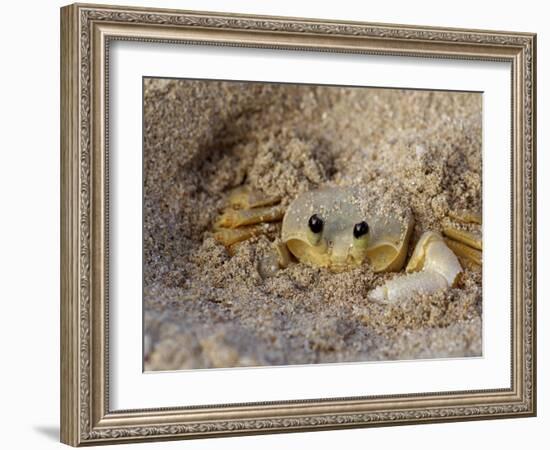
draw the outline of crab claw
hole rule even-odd
[[[368,294],[368,298],[373,301],[383,303],[397,303],[418,294],[428,294],[454,286],[462,269],[457,257],[447,245],[440,234],[433,232],[426,232],[421,237],[415,248],[410,260],[406,268],[408,274],[399,276],[385,282],[385,284],[374,289]]]

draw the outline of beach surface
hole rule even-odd
[[[430,295],[418,295],[391,306],[367,300],[368,291],[401,273],[374,273],[368,264],[340,273],[295,263],[266,277],[260,264],[273,252],[271,242],[280,235],[280,223],[270,225],[266,233],[228,249],[213,239],[213,224],[227,203],[228,192],[242,184],[269,196],[280,196],[284,207],[302,192],[329,185],[366,187],[411,209],[415,222],[408,255],[424,231],[438,231],[452,222],[448,212],[464,210],[482,211],[482,94],[474,93],[190,80],[144,79],[144,201],[143,216],[144,370],[167,370],[481,356],[482,350],[482,269],[466,267],[456,287]]]

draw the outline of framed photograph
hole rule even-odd
[[[61,441],[74,446],[98,444],[531,416],[536,415],[535,262],[536,35],[529,33],[441,28],[74,4],[61,9],[61,264]]]

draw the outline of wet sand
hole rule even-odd
[[[465,209],[481,211],[482,94],[383,89],[330,87],[182,80],[144,79],[144,298],[145,370],[158,370],[475,356],[481,355],[482,286],[480,269],[466,269],[457,287],[430,295],[419,295],[397,305],[383,305],[367,301],[367,292],[398,273],[374,274],[367,264],[341,274],[296,263],[270,277],[261,276],[260,263],[272,251],[271,243],[280,233],[280,224],[271,225],[266,236],[257,236],[229,251],[212,238],[212,225],[227,201],[228,191],[243,184],[268,195],[280,196],[285,206],[300,193],[326,185],[363,186],[410,207],[415,219],[409,254],[423,231],[438,231],[450,221],[448,211]]]

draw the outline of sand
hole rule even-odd
[[[436,230],[453,221],[447,217],[450,210],[481,210],[481,93],[470,93],[185,80],[144,79],[144,369],[163,370],[475,356],[481,356],[482,298],[481,269],[466,269],[457,287],[430,295],[417,296],[397,305],[381,305],[367,300],[366,295],[374,287],[399,274],[374,274],[367,264],[341,274],[296,263],[266,278],[260,264],[271,252],[271,243],[280,233],[280,224],[271,225],[266,236],[258,236],[237,246],[230,252],[212,238],[212,225],[226,203],[229,190],[243,184],[269,195],[280,195],[285,206],[300,193],[327,185],[360,185],[409,207],[416,219],[409,254],[423,231]]]

